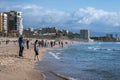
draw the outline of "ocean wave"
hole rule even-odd
[[[62,53],[58,53],[49,52],[50,56],[51,55],[56,59],[61,59],[61,57],[58,57],[60,56],[58,55]]]
[[[56,76],[61,78],[65,80],[78,80],[78,79],[71,77],[66,76],[62,74],[57,73],[50,71],[50,72]]]
[[[116,77],[118,75],[116,75],[111,71],[106,70],[102,70],[98,69],[100,70],[96,69],[85,69],[87,70],[82,70],[87,72],[99,74],[105,76],[110,76],[108,77],[112,76],[110,77]]]
[[[115,44],[120,44],[120,42],[116,42]]]
[[[61,51],[64,50],[63,48],[59,48],[55,50]]]
[[[118,49],[112,49],[112,51],[116,52],[120,52],[120,50]]]
[[[88,47],[89,50],[99,51],[97,50],[102,51],[111,51],[113,50],[109,48],[105,48],[95,47]]]
[[[93,47],[88,47],[89,50],[99,50],[101,48]]]

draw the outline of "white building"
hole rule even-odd
[[[8,32],[7,33],[8,27],[7,18],[8,18],[6,13],[3,13],[3,32],[6,36]]]
[[[30,31],[33,32],[34,30],[34,28],[30,28]]]
[[[22,16],[22,12],[17,12],[17,27],[18,35],[22,35],[23,33],[23,29]]]
[[[7,24],[8,26],[7,21],[7,14],[5,13],[0,13],[0,34],[1,32],[3,36],[3,34],[6,35],[7,35]]]

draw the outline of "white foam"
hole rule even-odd
[[[111,51],[111,49],[106,49],[109,51]]]
[[[97,47],[88,47],[88,49],[93,50],[95,51],[101,49]]]
[[[104,50],[111,51],[111,49],[109,48],[101,48],[98,46],[96,47],[88,47],[89,50],[94,50],[95,51],[100,50]]]
[[[88,49],[93,49],[93,47],[88,47]]]
[[[56,59],[61,59],[59,56],[60,53],[55,53],[49,52],[50,56],[51,55]]]
[[[70,77],[69,76],[69,80],[79,80],[77,79]]]
[[[94,51],[101,49],[99,48],[93,48],[93,50],[96,50]]]

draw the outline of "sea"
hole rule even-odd
[[[42,61],[37,63],[35,67],[35,69],[39,70],[43,73],[44,77],[44,80],[120,80],[120,42],[74,42],[73,44],[67,45],[66,45],[62,48],[55,48],[51,50],[51,49],[46,51],[44,58]]]

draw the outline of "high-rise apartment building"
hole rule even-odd
[[[22,17],[22,13],[21,12],[11,11],[9,12],[7,12],[8,18],[8,31],[9,35],[13,36],[17,36],[22,35],[23,31]]]
[[[22,17],[22,13],[21,12],[11,11],[9,12],[0,13],[0,35],[8,36],[6,35],[11,36],[18,36],[23,34],[23,30]]]
[[[5,13],[0,13],[0,35],[7,35],[7,14]]]
[[[7,18],[8,18],[6,13],[3,13],[3,30],[2,31],[5,37],[7,34],[7,29],[8,31],[7,27],[8,29],[8,25],[7,21],[8,23]]]
[[[81,30],[80,31],[80,39],[84,40],[89,41],[90,37],[90,34],[88,30],[84,29],[83,29]]]
[[[18,35],[22,35],[23,34],[23,30],[22,17],[22,13],[21,12],[17,12],[17,29]]]
[[[8,18],[8,34],[9,32],[8,36],[17,36],[17,12],[15,11],[9,11],[11,12],[7,12]]]

